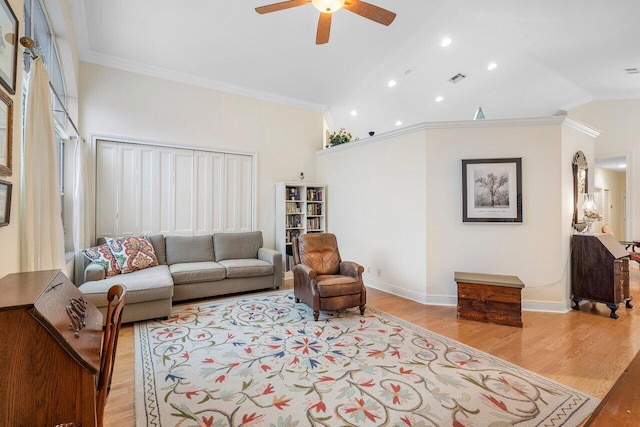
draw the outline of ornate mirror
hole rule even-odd
[[[573,175],[574,197],[573,226],[575,229],[580,231],[584,228],[586,224],[583,217],[581,209],[579,209],[579,205],[588,191],[588,167],[585,155],[582,151],[578,151],[573,158]]]

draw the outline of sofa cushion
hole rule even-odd
[[[180,263],[185,263],[215,261],[214,257],[213,240],[210,234],[205,236],[166,236],[165,240],[166,252],[166,260],[169,265]]]
[[[123,284],[127,289],[126,304],[140,303],[154,300],[167,299],[173,297],[173,282],[172,277],[167,266],[156,266],[141,270],[135,271],[129,274],[119,275],[96,281],[86,282],[79,287],[88,300],[97,307],[103,307],[107,305],[107,300],[106,296],[110,287],[116,284]]]
[[[226,270],[224,266],[215,262],[192,262],[190,263],[179,263],[170,265],[169,267],[173,280],[176,285],[216,281],[226,279]]]
[[[267,262],[256,259],[233,259],[229,260],[225,260],[218,262],[226,268],[226,274],[227,278],[239,278],[256,277],[272,275],[274,272],[274,266]]]
[[[121,272],[118,264],[108,245],[105,243],[98,246],[82,250],[83,255],[89,260],[94,263],[101,266],[106,271],[106,277],[115,276]]]
[[[136,237],[132,236],[124,239],[117,239],[107,238],[107,243],[117,261],[121,271],[124,274],[158,265],[154,249],[150,241],[145,237]]]
[[[262,231],[253,231],[255,232],[231,233],[216,233],[213,237],[215,251],[216,261],[236,259],[257,259],[258,249],[262,247],[263,243]]]
[[[167,263],[166,258],[165,239],[164,235],[161,234],[157,235],[146,235],[147,238],[151,243],[154,249],[155,254],[159,265],[166,265]]]

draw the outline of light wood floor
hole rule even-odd
[[[598,398],[604,398],[633,359],[640,349],[640,272],[634,265],[631,269],[631,294],[636,295],[638,308],[626,309],[622,304],[618,310],[619,318],[615,320],[609,318],[609,309],[603,304],[583,304],[580,311],[574,311],[564,314],[533,312],[523,312],[523,328],[495,325],[456,319],[456,307],[427,306],[374,289],[368,288],[368,305],[511,362],[527,369]],[[106,408],[105,427],[126,427],[135,425],[134,402],[134,342],[132,325],[123,325],[120,336],[111,392]],[[631,410],[638,410],[638,404],[618,403],[613,418],[609,411],[606,423],[594,422],[594,426],[629,425],[640,418],[640,414],[634,414]],[[291,289],[291,282],[287,281],[283,287]]]

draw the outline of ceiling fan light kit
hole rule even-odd
[[[323,13],[332,13],[342,8],[345,4],[345,0],[312,0],[313,6],[318,10]]]
[[[316,44],[324,44],[329,41],[331,22],[331,15],[338,10],[343,8],[353,13],[383,25],[388,26],[394,21],[396,14],[380,7],[365,2],[360,0],[290,0],[258,7],[255,9],[257,13],[262,14],[274,12],[295,7],[306,5],[310,3],[320,12],[320,17],[318,23],[316,38]]]

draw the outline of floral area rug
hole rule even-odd
[[[276,427],[311,426],[458,426],[497,427],[513,425],[528,426],[577,426],[596,408],[598,400],[475,349],[370,308],[361,316],[357,310],[322,312],[319,322],[313,321],[312,311],[304,304],[296,304],[290,290],[174,308],[174,316],[164,321],[149,321],[136,324],[136,417],[138,426],[272,426]]]

